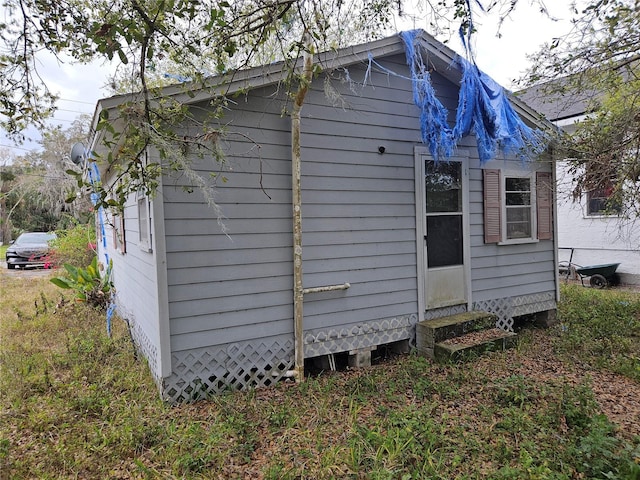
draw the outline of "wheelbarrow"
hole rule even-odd
[[[580,277],[582,285],[584,286],[584,279],[589,277],[589,284],[595,288],[604,288],[610,285],[610,284],[614,278],[615,273],[620,263],[613,263],[611,264],[606,264],[587,266],[582,266],[574,265],[575,271]]]
[[[583,266],[573,263],[572,260],[574,249],[572,248],[569,262],[560,262],[560,269],[561,273],[565,274],[567,279],[568,279],[573,270],[579,277],[582,285],[585,286],[584,280],[588,277],[590,286],[599,289],[607,287],[614,281],[616,271],[620,264],[621,263],[615,263]]]

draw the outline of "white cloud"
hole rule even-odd
[[[515,11],[504,22],[500,30],[501,36],[497,37],[499,15],[495,13],[476,15],[476,26],[478,30],[475,36],[474,49],[476,53],[476,62],[480,68],[506,88],[514,88],[512,81],[518,79],[530,65],[530,61],[526,56],[535,54],[539,50],[543,43],[549,42],[555,37],[561,36],[569,32],[571,28],[570,17],[570,7],[573,2],[565,0],[559,1],[554,1],[552,5],[548,5],[550,15],[546,16],[539,11],[539,7],[524,0],[520,0]]]
[[[529,65],[528,55],[535,53],[544,42],[548,42],[554,37],[566,33],[570,27],[569,15],[570,0],[555,0],[552,5],[548,5],[551,16],[559,19],[555,22],[541,14],[536,6],[527,0],[519,0],[516,10],[512,14],[502,25],[500,39],[496,35],[498,28],[498,14],[494,12],[489,14],[477,13],[475,19],[477,30],[473,44],[477,65],[505,88],[514,88],[512,81],[520,77]],[[50,89],[61,98],[51,123],[67,126],[81,113],[93,114],[97,100],[108,95],[105,85],[112,68],[109,64],[94,63],[87,65],[75,64],[68,60],[60,62],[49,54],[43,55],[39,59],[39,71]],[[24,149],[38,148],[37,142],[39,135],[35,129],[29,129],[25,134],[30,140],[20,148],[13,149],[16,155],[24,154]],[[463,54],[463,49],[458,39],[454,38],[449,46]],[[0,147],[12,144],[1,131],[0,132]],[[426,28],[419,21],[406,28]]]
[[[38,73],[45,82],[50,91],[61,99],[57,103],[58,109],[48,123],[68,127],[82,113],[93,115],[97,100],[108,95],[105,85],[111,72],[111,67],[102,63],[82,64],[75,63],[70,59],[57,60],[53,55],[46,52],[41,52],[38,57],[37,66]],[[4,131],[0,133],[0,147],[9,147],[15,155],[22,155],[28,150],[39,149],[40,133],[34,128],[29,128],[24,133],[26,139],[24,144],[20,146],[14,146],[13,142],[7,138]]]

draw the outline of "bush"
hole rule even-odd
[[[57,231],[57,239],[51,242],[52,251],[51,260],[54,266],[61,266],[65,264],[69,264],[79,267],[86,267],[91,264],[93,259],[96,255],[95,246],[96,242],[95,231],[93,224],[85,224],[83,225],[78,225],[66,230]]]
[[[50,279],[52,283],[61,288],[75,290],[77,300],[89,304],[90,306],[106,310],[111,300],[110,296],[112,288],[111,277],[112,263],[110,262],[105,272],[101,273],[96,256],[94,256],[90,265],[86,268],[77,268],[67,263],[64,266],[67,272],[67,277],[58,277]]]

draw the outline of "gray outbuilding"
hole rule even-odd
[[[417,321],[480,309],[496,314],[500,328],[512,330],[514,318],[530,314],[545,315],[554,313],[558,296],[556,268],[552,164],[546,156],[528,162],[518,155],[499,152],[493,160],[481,162],[475,134],[460,138],[450,157],[436,161],[424,139],[425,118],[414,101],[415,74],[407,62],[406,45],[400,35],[314,57],[323,70],[312,81],[301,113],[301,203],[293,209],[292,120],[282,112],[288,98],[278,85],[283,75],[279,64],[236,72],[226,85],[229,94],[236,93],[219,123],[226,127],[217,144],[224,154],[223,167],[213,158],[193,159],[192,169],[202,178],[227,177],[215,185],[215,211],[191,175],[166,172],[153,199],[141,194],[130,196],[122,216],[99,210],[98,219],[100,260],[112,259],[116,310],[131,323],[133,338],[146,357],[164,399],[171,402],[189,401],[230,388],[265,386],[296,373],[296,354],[305,359],[366,351],[397,342],[414,344]],[[436,97],[449,112],[448,123],[454,128],[463,72],[454,52],[422,31],[414,38]],[[206,109],[212,94],[195,91],[187,96],[183,85],[167,87],[164,92],[194,109]],[[118,96],[98,101],[95,123],[108,111],[114,129],[123,129],[116,111],[129,97]],[[295,256],[301,259],[302,329],[295,330]],[[532,128],[542,127],[536,113],[517,100],[510,100],[515,113]],[[294,249],[293,210],[301,211],[301,245]],[[102,158],[106,155],[102,129],[92,139],[92,150]],[[116,173],[96,162],[103,184],[115,181]]]

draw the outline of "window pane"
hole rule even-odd
[[[461,177],[461,163],[457,162],[453,162],[449,163],[443,162],[436,163],[432,161],[426,160],[425,165],[426,209],[427,213],[444,212],[461,212],[462,200]]]
[[[587,215],[616,215],[620,213],[621,209],[620,205],[611,201],[610,197],[612,192],[611,188],[604,188],[593,190],[587,193],[588,205]]]
[[[530,191],[530,179],[528,178],[513,177],[509,177],[505,179],[505,188],[507,192],[512,191],[512,192],[523,191]]]
[[[507,223],[518,222],[525,222],[523,221],[530,222],[531,220],[531,209],[528,207],[515,207],[507,209]]]
[[[521,205],[531,205],[530,196],[530,192],[524,193],[506,193],[506,206]]]
[[[139,234],[139,240],[141,244],[145,245],[148,243],[149,235],[149,225],[148,204],[147,197],[143,197],[138,200],[138,212]]]
[[[532,187],[532,180],[528,177],[505,177],[505,203],[506,225],[506,239],[516,239],[533,238],[532,225],[531,191]]]
[[[427,260],[429,268],[463,264],[462,218],[462,215],[445,215],[441,216],[433,216],[427,217]]]
[[[513,208],[508,208],[506,212],[507,216],[506,221],[507,235],[507,239],[532,238],[531,220],[531,207],[511,207]]]

